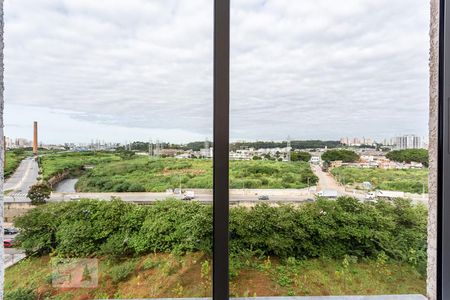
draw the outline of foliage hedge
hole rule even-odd
[[[283,258],[291,257],[304,258],[325,257],[342,258],[346,255],[361,257],[374,257],[383,252],[393,259],[412,263],[424,269],[426,262],[426,243],[427,211],[423,205],[412,205],[410,201],[405,199],[398,199],[392,202],[363,203],[349,197],[341,197],[336,200],[319,199],[315,202],[297,206],[284,205],[277,207],[261,204],[251,208],[236,207],[230,209],[230,249],[234,254],[249,251],[258,255],[273,255]],[[124,256],[158,252],[170,252],[181,253],[193,251],[201,251],[210,252],[212,247],[212,209],[209,205],[170,199],[147,206],[140,206],[115,199],[111,201],[83,200],[71,202],[49,203],[35,208],[15,220],[15,226],[21,230],[21,234],[17,238],[22,248],[29,252],[40,254],[50,253],[61,256],[77,256],[106,255],[118,258]]]

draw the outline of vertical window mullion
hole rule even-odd
[[[214,7],[214,106],[213,115],[214,119],[213,162],[214,173],[213,178],[213,230],[213,300],[224,300],[229,298],[228,251],[229,191],[229,83],[230,13],[230,0],[214,0]]]
[[[450,43],[450,30],[449,26],[450,8],[446,0],[441,0],[440,4],[439,45],[439,132],[438,141],[439,145],[438,170],[438,244],[437,271],[437,281],[438,299],[450,299],[450,286],[448,282],[450,278],[450,184]]]

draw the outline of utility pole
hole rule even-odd
[[[308,175],[307,179],[308,191],[308,198],[310,195],[310,178]]]
[[[155,152],[155,156],[158,157],[159,157],[160,153],[160,144],[159,140],[156,141]]]
[[[149,153],[149,157],[152,157],[153,155],[153,143],[151,139],[149,142],[149,151],[148,149]]]
[[[288,136],[287,139],[287,158],[288,162],[291,162],[291,145],[290,136]]]

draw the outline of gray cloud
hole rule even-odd
[[[381,137],[402,133],[426,134],[427,118],[428,2],[420,0],[355,0],[331,1],[246,0],[232,2],[231,113],[232,139],[282,139],[289,135],[294,138],[338,138],[342,136],[361,135]],[[5,93],[7,104],[52,109],[64,112],[68,118],[92,124],[86,140],[105,134],[104,125],[143,131],[182,131],[183,136],[170,138],[184,140],[188,137],[212,136],[212,1],[202,0],[179,1],[117,0],[11,0],[5,2]],[[64,140],[67,136],[57,133],[57,124],[46,118],[47,127],[56,129],[54,139]],[[27,124],[31,121],[18,115],[14,122]],[[112,134],[103,138],[112,141],[117,137]]]

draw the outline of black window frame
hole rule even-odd
[[[229,299],[229,234],[228,230],[229,216],[229,114],[230,26],[230,0],[214,0],[214,68],[213,125],[214,129],[213,180],[213,300],[220,300]],[[440,0],[439,41],[439,105],[438,134],[438,187],[437,266],[437,299],[450,299],[450,251],[450,184],[444,184],[450,177],[450,53],[450,35],[450,9],[450,5],[446,5],[446,0]],[[4,25],[2,16],[0,22],[2,33]],[[0,0],[1,13],[3,13],[3,1]],[[2,71],[0,86],[3,87],[3,73]],[[3,64],[3,48],[1,54],[0,63]],[[2,38],[1,44],[3,44],[3,33]]]
[[[224,300],[229,299],[229,232],[228,228],[229,218],[229,79],[230,57],[230,0],[214,0],[214,59],[213,66],[214,70],[213,75],[213,133],[213,235],[212,294],[214,300]]]
[[[213,121],[214,127],[214,148],[213,167],[214,171],[213,196],[213,299],[218,300],[229,299],[229,276],[228,272],[229,252],[228,244],[229,240],[228,224],[229,218],[229,169],[229,94],[230,44],[230,0],[214,0],[214,117]],[[450,184],[444,184],[450,177],[450,54],[446,57],[445,53],[450,53],[450,20],[450,5],[446,5],[446,0],[439,0],[439,67],[438,139],[438,146],[437,187],[438,191],[437,204],[437,289],[436,293],[437,299],[450,299],[450,284],[444,284],[450,280],[450,254],[445,257],[444,253],[450,253]]]
[[[444,184],[450,180],[450,53],[450,6],[446,0],[440,0],[439,5],[439,32],[438,89],[438,140],[437,189],[437,261],[436,269],[437,281],[437,299],[450,299],[450,286],[449,282],[450,278],[450,184]]]

